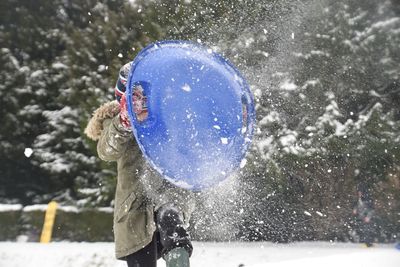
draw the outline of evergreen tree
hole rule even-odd
[[[1,198],[19,199],[23,202],[30,202],[38,196],[48,193],[52,185],[39,166],[34,163],[31,159],[24,156],[25,148],[31,149],[36,136],[44,133],[44,118],[42,114],[45,107],[55,107],[54,101],[48,101],[55,98],[58,93],[50,88],[55,88],[62,83],[62,77],[52,77],[51,65],[53,59],[59,57],[63,49],[65,34],[59,30],[60,25],[55,18],[53,6],[53,1],[44,1],[40,7],[32,1],[24,1],[16,3],[12,1],[3,1],[1,11],[1,25],[2,52],[1,57],[2,65],[0,93],[1,97],[1,115],[2,119],[1,136],[1,151],[2,173],[1,178],[4,185],[4,195],[0,194]]]
[[[356,1],[331,3],[327,1],[322,5],[316,5],[311,1],[305,18],[293,34],[294,40],[289,55],[277,67],[280,71],[272,77],[272,86],[262,92],[262,102],[271,106],[262,105],[259,110],[267,116],[260,120],[260,141],[256,143],[256,157],[274,161],[284,174],[288,170],[298,177],[304,191],[303,203],[305,208],[316,211],[324,216],[315,216],[311,222],[320,233],[316,235],[331,238],[347,239],[346,228],[348,224],[352,202],[355,198],[356,184],[361,181],[369,185],[371,189],[375,188],[377,198],[382,197],[381,190],[375,187],[378,181],[387,180],[389,174],[398,169],[398,139],[394,133],[398,133],[398,84],[398,65],[392,64],[392,60],[398,57],[399,19],[393,11],[392,3],[387,0],[384,4],[366,0],[361,4]],[[324,229],[323,224],[329,225],[329,229]],[[267,173],[261,177],[269,177]]]

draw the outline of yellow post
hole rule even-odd
[[[49,243],[51,239],[53,227],[55,219],[57,207],[57,202],[53,201],[51,201],[48,205],[45,216],[44,223],[40,240],[40,243]]]

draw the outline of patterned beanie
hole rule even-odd
[[[118,102],[120,102],[120,100],[123,94],[125,93],[127,80],[131,66],[131,61],[123,66],[122,66],[119,72],[119,76],[117,82],[115,86],[115,96]]]

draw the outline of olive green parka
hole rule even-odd
[[[154,215],[158,208],[164,205],[173,205],[182,211],[185,223],[188,224],[190,215],[194,208],[193,194],[189,191],[176,187],[160,177],[161,176],[150,168],[140,150],[131,131],[127,130],[121,125],[118,114],[120,109],[118,102],[113,101],[103,105],[95,111],[85,130],[86,135],[93,140],[97,141],[97,151],[100,158],[106,161],[115,161],[117,164],[117,180],[114,205],[114,227],[115,251],[117,259],[123,259],[127,256],[141,249],[151,242],[153,235],[157,228],[154,218]]]

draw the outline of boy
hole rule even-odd
[[[157,259],[163,257],[167,262],[167,267],[170,261],[181,261],[181,266],[188,266],[192,248],[190,238],[186,230],[190,215],[194,207],[192,193],[186,190],[176,187],[160,177],[157,173],[148,166],[133,136],[127,112],[125,93],[125,86],[131,63],[128,63],[121,68],[115,90],[116,100],[103,105],[95,111],[85,131],[88,137],[98,142],[97,147],[98,154],[101,159],[107,161],[116,161],[118,174],[114,207],[114,230],[116,257],[127,261],[128,267],[155,267]],[[135,105],[141,107],[135,111],[139,121],[145,120],[147,116],[146,97],[138,98],[134,97]]]

